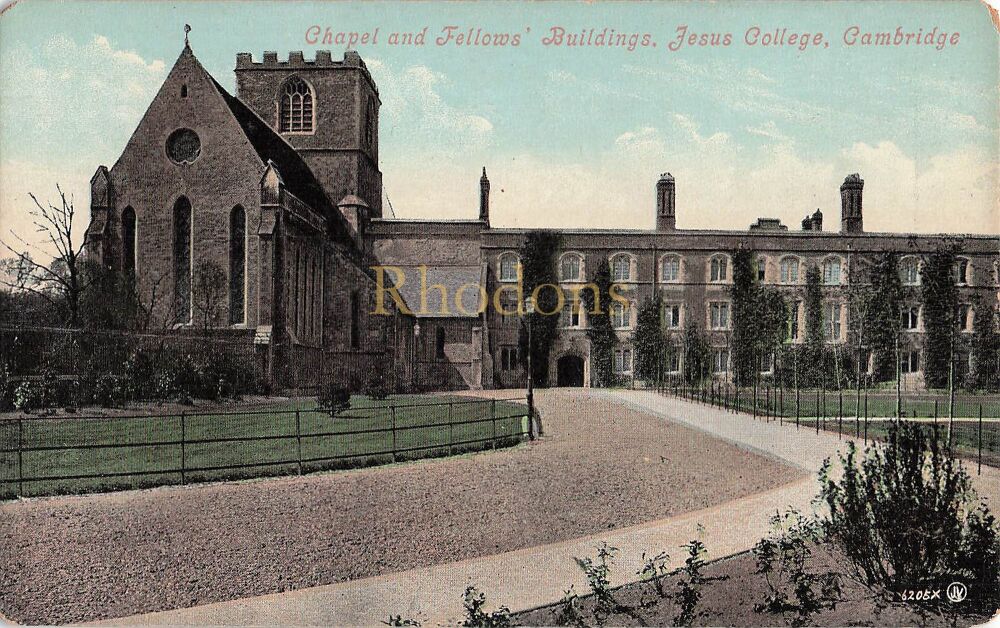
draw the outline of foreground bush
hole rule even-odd
[[[945,590],[952,581],[966,584],[969,593],[960,610],[993,612],[1000,602],[1000,547],[995,520],[985,503],[976,503],[967,472],[949,453],[942,450],[937,427],[931,430],[905,423],[891,425],[887,443],[870,448],[859,464],[854,444],[849,442],[846,456],[841,456],[842,478],[833,478],[829,459],[821,471],[822,497],[830,511],[822,521],[824,536],[846,556],[853,577],[884,599],[909,590]],[[925,606],[948,606],[947,599],[926,601]]]
[[[329,384],[322,387],[321,391],[317,399],[318,406],[329,413],[331,417],[335,417],[342,412],[350,408],[350,392],[345,388],[341,386],[333,384]]]
[[[774,531],[770,536],[760,540],[753,550],[757,565],[756,573],[763,576],[767,585],[768,593],[764,601],[755,605],[755,611],[779,615],[789,613],[794,613],[793,625],[799,626],[809,624],[812,617],[823,610],[835,608],[841,594],[840,575],[830,570],[813,571],[808,567],[813,557],[813,550],[822,539],[820,525],[815,519],[794,511],[776,515],[771,520]]]

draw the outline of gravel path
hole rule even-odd
[[[179,487],[70,498],[49,498],[7,503],[0,507],[0,611],[17,621],[32,623],[68,623],[182,607],[342,581],[569,539],[710,506],[774,487],[803,476],[801,472],[699,433],[602,398],[582,403],[581,392],[543,392],[537,399],[545,418],[546,438],[511,450],[356,471],[240,483]]]

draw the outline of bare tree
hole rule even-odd
[[[0,244],[15,256],[15,273],[0,280],[11,289],[27,291],[41,296],[58,309],[59,304],[54,295],[61,297],[68,311],[68,324],[74,328],[79,325],[81,295],[86,288],[86,281],[83,271],[83,242],[76,242],[73,234],[75,211],[72,198],[68,198],[57,183],[56,187],[60,200],[59,205],[40,202],[34,194],[29,194],[35,206],[29,211],[36,233],[40,234],[40,242],[32,243],[12,230],[10,234],[16,247],[9,242],[0,239]],[[34,250],[43,258],[53,255],[53,263],[46,265],[37,261],[30,254]]]
[[[198,265],[193,274],[192,283],[192,303],[197,319],[203,330],[209,329],[220,321],[225,309],[228,291],[226,274],[218,264],[212,261],[207,261]]]

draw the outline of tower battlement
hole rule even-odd
[[[359,68],[367,72],[367,67],[359,54],[352,50],[345,51],[342,60],[334,60],[330,50],[318,50],[312,60],[305,59],[302,51],[290,51],[285,60],[279,60],[277,51],[264,51],[260,61],[255,61],[251,52],[239,52],[236,56],[236,70],[306,70],[320,68],[326,69],[339,67],[350,68]]]

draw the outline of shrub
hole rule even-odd
[[[411,618],[406,618],[401,615],[390,615],[388,620],[381,622],[384,624],[390,626],[402,627],[403,626],[421,626],[420,622]]]
[[[1000,543],[994,518],[985,504],[976,504],[968,474],[950,454],[942,451],[937,426],[932,432],[921,430],[917,425],[892,423],[886,444],[869,448],[858,465],[855,445],[849,442],[847,453],[839,458],[844,471],[840,479],[832,478],[830,460],[826,461],[820,473],[822,496],[830,509],[822,523],[825,534],[846,557],[855,578],[879,596],[910,590],[944,589],[955,580],[969,586],[970,596],[962,605],[962,612],[993,611],[1000,600]],[[925,600],[922,605],[940,607],[948,602]]]
[[[13,407],[13,395],[15,388],[10,369],[8,364],[5,362],[0,365],[0,411],[4,411]]]
[[[30,380],[23,380],[14,389],[12,402],[15,409],[22,412],[30,412],[39,407],[40,407],[43,395],[40,386],[36,383]]]
[[[505,628],[511,625],[510,611],[505,605],[490,613],[485,612],[485,594],[480,592],[473,586],[468,586],[463,595],[463,604],[465,611],[465,618],[461,625],[468,627],[495,628]]]
[[[643,582],[649,582],[653,584],[657,594],[661,597],[666,597],[666,591],[662,583],[669,572],[668,564],[669,556],[666,552],[662,552],[652,557],[647,558],[645,553],[643,553],[643,567],[636,573]]]
[[[124,375],[118,375],[110,373],[102,373],[96,377],[93,383],[92,393],[93,401],[104,408],[122,407],[133,395],[128,377]]]
[[[617,609],[617,605],[612,595],[610,587],[610,567],[619,548],[608,546],[607,542],[602,542],[598,548],[597,562],[588,557],[574,559],[585,575],[592,593],[596,600],[595,614],[598,619],[598,623],[602,623],[602,619],[612,614]]]
[[[705,615],[704,611],[698,611],[697,607],[702,595],[703,585],[712,581],[724,579],[726,577],[707,577],[703,575],[702,570],[706,564],[703,557],[707,553],[704,543],[698,539],[694,539],[681,547],[687,550],[688,556],[681,570],[681,577],[677,584],[677,589],[674,595],[674,600],[679,607],[678,613],[673,619],[673,626],[690,626],[697,619]]]
[[[797,626],[809,624],[810,617],[821,610],[835,608],[840,592],[839,574],[829,571],[814,573],[807,571],[806,564],[812,556],[812,549],[820,541],[821,531],[818,521],[805,517],[794,510],[781,515],[777,514],[771,519],[775,531],[770,537],[760,540],[753,549],[757,562],[757,573],[764,576],[768,589],[766,600],[754,606],[755,611],[776,614],[792,612],[797,614],[792,623]]]
[[[371,399],[381,401],[387,399],[390,393],[389,379],[385,371],[380,369],[375,371],[370,375],[365,391],[365,395]]]
[[[578,597],[573,590],[573,584],[569,589],[565,591],[559,612],[554,619],[555,625],[564,626],[572,625],[580,628],[584,628],[586,625],[578,607],[577,608]]]
[[[323,387],[317,401],[319,407],[329,413],[331,417],[335,417],[342,412],[350,408],[350,392],[345,388],[341,386],[333,384],[328,384]]]
[[[147,398],[153,394],[154,365],[148,354],[140,349],[134,349],[128,356],[125,361],[121,372],[122,384],[128,400],[137,400]]]

